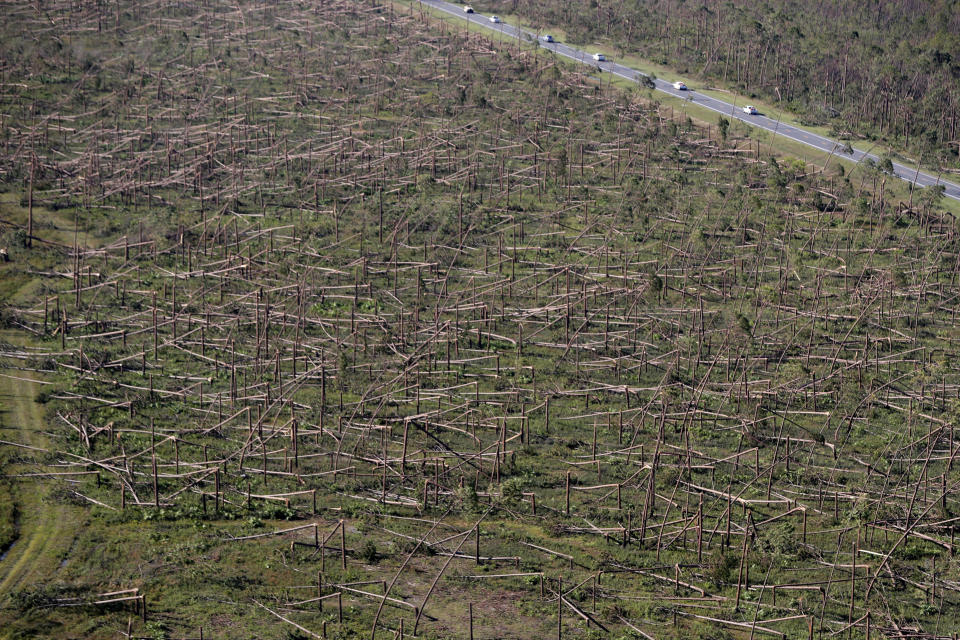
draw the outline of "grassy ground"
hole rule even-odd
[[[76,533],[83,525],[85,518],[83,511],[73,506],[59,502],[53,495],[51,486],[31,482],[14,484],[9,495],[15,510],[13,514],[4,514],[15,517],[17,523],[18,541],[0,563],[0,598],[27,585],[37,584],[54,580],[61,562],[68,557]],[[0,403],[3,407],[0,417],[0,426],[4,439],[43,449],[50,447],[52,442],[45,434],[46,428],[42,407],[33,400],[42,387],[31,380],[35,374],[10,369],[0,370]],[[38,471],[33,464],[19,464],[11,453],[4,467],[6,475]],[[0,338],[16,344],[22,340],[22,335],[7,331],[0,334]]]
[[[35,449],[3,447],[0,462],[5,478],[1,484],[0,532],[7,544],[2,547],[6,550],[0,566],[0,602],[7,602],[10,595],[57,582],[63,568],[71,556],[77,537],[89,521],[88,513],[77,505],[63,499],[61,483],[52,479],[45,481],[13,476],[43,472],[43,466],[36,464],[37,451],[54,452],[59,444],[44,407],[36,398],[44,392],[50,376],[33,370],[37,360],[5,360],[13,366],[0,369],[0,439]],[[0,266],[0,309],[14,307],[34,298],[43,283],[29,274],[31,267],[42,270],[58,263],[64,248],[75,241],[97,247],[99,240],[86,230],[75,234],[72,221],[61,213],[37,205],[33,210],[36,234],[42,239],[40,250],[30,252],[18,244],[22,241],[9,232],[3,236],[13,260]],[[21,204],[21,193],[8,191],[0,194],[0,220],[25,228],[29,210]],[[28,333],[9,328],[0,330],[0,342],[24,353],[34,351],[38,344]],[[0,637],[19,637],[20,621],[3,626]],[[28,627],[36,632],[49,627],[34,618]]]

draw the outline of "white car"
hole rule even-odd
[[[489,21],[492,23],[501,23],[501,19],[496,15],[493,15],[489,17]]]
[[[551,43],[555,42],[555,41],[552,35],[546,34],[541,37],[544,42]]]
[[[594,61],[601,62],[606,61],[606,58],[604,54],[600,53],[594,53],[592,57]]]
[[[677,90],[687,90],[687,87],[684,82],[680,81],[678,81],[673,83],[673,88]]]
[[[470,6],[464,6],[463,9],[464,12],[468,14],[470,14],[474,13],[474,9]]]
[[[742,107],[743,112],[749,115],[757,115],[758,111],[755,106],[749,105]]]

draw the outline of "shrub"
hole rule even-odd
[[[504,504],[511,506],[518,504],[522,500],[523,494],[523,482],[522,478],[516,477],[505,480],[501,485],[501,499]]]
[[[358,553],[358,558],[368,563],[375,563],[378,558],[378,551],[375,544],[371,539],[365,540]]]

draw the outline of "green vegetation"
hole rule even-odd
[[[943,637],[960,631],[954,539],[960,471],[953,471],[960,377],[957,366],[958,229],[936,191],[899,192],[883,169],[777,155],[735,123],[698,120],[639,89],[602,81],[514,42],[500,44],[405,5],[371,0],[278,5],[252,1],[148,4],[11,3],[0,29],[3,64],[0,236],[11,260],[0,264],[4,486],[3,528],[21,536],[0,565],[0,637],[199,637],[389,637],[466,638],[471,610],[475,638],[566,637],[747,638],[753,635],[852,635],[912,633]]]
[[[827,128],[834,137],[879,139],[921,158],[926,165],[954,170],[959,168],[957,137],[960,124],[960,12],[952,0],[941,0],[920,5],[902,0],[886,0],[872,3],[690,2],[682,1],[599,3],[594,0],[478,0],[477,10],[516,15],[537,29],[563,29],[566,39],[581,44],[603,43],[628,57],[636,56],[687,78],[730,89],[797,115],[801,124]]]

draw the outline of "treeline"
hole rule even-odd
[[[486,9],[519,14],[542,27],[562,25],[571,39],[580,42],[610,39],[626,52],[640,55],[706,82],[718,82],[781,105],[799,114],[807,124],[830,124],[837,132],[882,138],[931,162],[958,167],[958,116],[960,112],[960,1],[876,0],[869,2],[800,2],[785,0],[754,2],[686,1],[675,0],[599,2],[592,0],[499,0],[476,3]]]

